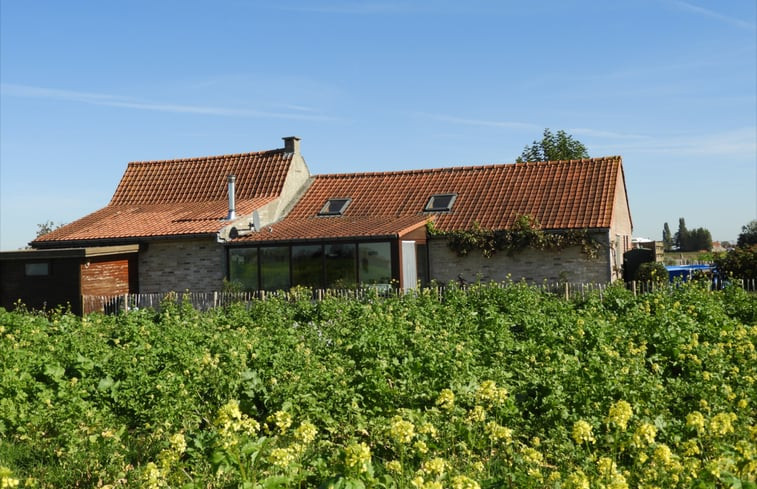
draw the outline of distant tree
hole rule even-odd
[[[674,237],[674,243],[676,248],[680,251],[688,251],[688,239],[689,233],[685,224],[685,220],[682,216],[679,220],[679,225],[678,230]]]
[[[580,142],[574,139],[564,131],[560,130],[554,135],[548,128],[544,130],[542,141],[534,141],[531,146],[526,146],[521,155],[515,160],[518,162],[530,162],[580,159],[589,157],[586,147]]]
[[[665,222],[662,234],[662,240],[665,251],[669,251],[673,249],[674,242],[673,240],[673,236],[671,232],[670,228],[667,222]]]
[[[49,220],[41,224],[37,224],[37,228],[36,237],[39,237],[49,233],[63,226],[65,224],[61,223],[55,224],[53,221]]]
[[[709,251],[712,249],[712,238],[709,230],[699,227],[688,232],[688,241],[687,245],[688,249],[684,251],[700,251],[704,250]]]
[[[684,218],[679,218],[679,226],[677,231],[673,238],[673,242],[676,250],[685,252],[688,251],[700,251],[704,250],[709,251],[712,249],[712,239],[710,231],[704,228],[697,228],[692,230],[688,230]]]
[[[738,237],[737,246],[742,247],[750,247],[753,245],[757,244],[757,220],[753,220],[746,225],[742,227],[742,231]]]

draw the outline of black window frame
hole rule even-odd
[[[318,212],[318,216],[329,217],[338,216],[342,216],[353,199],[343,197],[341,198],[334,198],[328,199],[320,211]],[[341,206],[339,206],[338,210],[330,210],[333,203],[337,203],[342,200]]]
[[[424,212],[450,212],[453,206],[455,201],[458,194],[456,193],[442,193],[430,196],[425,207],[424,208]],[[436,206],[435,203],[436,199],[449,198],[449,200],[445,206]]]

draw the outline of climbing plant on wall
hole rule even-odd
[[[500,251],[505,251],[509,257],[528,248],[540,250],[559,250],[574,246],[580,246],[582,252],[591,258],[596,258],[601,244],[586,230],[544,231],[537,220],[527,215],[522,215],[517,217],[512,227],[505,230],[482,229],[478,223],[474,223],[470,229],[454,231],[444,231],[437,229],[433,222],[429,221],[427,227],[430,235],[435,236],[446,237],[449,248],[459,256],[468,255],[471,251],[478,250],[486,257],[490,257]]]

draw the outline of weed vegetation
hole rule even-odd
[[[0,310],[0,488],[280,488],[330,487],[336,489],[389,488],[427,489],[526,488],[754,488],[757,471],[756,385],[757,298],[735,287],[713,293],[693,283],[635,297],[624,288],[609,288],[603,295],[570,302],[518,283],[504,287],[484,285],[389,298],[311,300],[306,290],[287,300],[274,298],[201,313],[186,305],[165,304],[160,313],[144,309],[116,316],[92,315],[81,318],[59,311],[45,314]]]

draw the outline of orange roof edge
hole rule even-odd
[[[407,227],[397,232],[398,237],[400,238],[406,235],[411,232],[416,230],[422,226],[427,226],[428,222],[432,222],[436,219],[436,215],[429,216],[425,216],[422,221]]]

